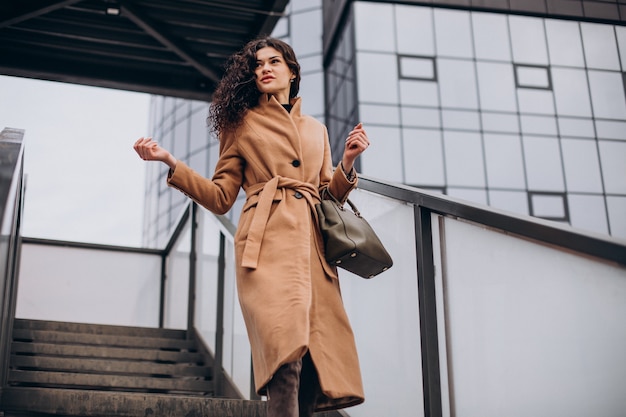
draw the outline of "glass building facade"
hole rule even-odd
[[[343,138],[358,121],[363,122],[373,145],[360,159],[359,171],[371,177],[403,183],[514,212],[567,223],[579,228],[626,239],[626,28],[620,18],[622,11],[617,3],[565,1],[521,2],[516,11],[513,2],[460,2],[458,7],[388,2],[354,1],[327,1],[324,8],[342,11],[335,27],[324,23],[323,1],[295,0],[287,6],[287,15],[280,20],[273,33],[293,45],[302,67],[303,111],[327,123],[335,159],[341,158]],[[208,134],[205,121],[209,104],[154,96],[152,103],[152,134],[179,158],[210,178],[217,158],[218,142]],[[176,221],[185,202],[183,195],[165,187],[166,168],[149,163],[144,242],[148,246],[158,245]],[[568,19],[551,16],[546,6],[554,12],[569,14]]]

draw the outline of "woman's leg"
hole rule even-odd
[[[267,417],[298,417],[299,412],[298,407],[298,395],[300,383],[300,376],[302,368],[302,360],[293,362],[282,365],[275,373],[267,385]]]

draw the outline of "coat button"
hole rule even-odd
[[[293,160],[292,163],[292,165],[297,168],[298,167],[299,167],[301,163],[300,161],[296,159],[297,160]]]
[[[294,195],[295,198],[299,199],[303,198],[303,195],[298,191],[296,191]]]

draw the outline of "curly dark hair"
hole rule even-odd
[[[261,48],[272,47],[281,53],[287,64],[295,76],[290,88],[290,99],[297,96],[301,79],[300,66],[290,45],[281,40],[270,37],[262,37],[249,42],[238,52],[232,55],[228,60],[224,74],[214,92],[207,121],[218,137],[225,131],[238,127],[246,111],[256,106],[261,94],[256,85],[255,78],[256,54]]]

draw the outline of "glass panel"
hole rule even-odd
[[[368,126],[367,129],[368,136],[371,140],[371,144],[367,152],[363,153],[360,157],[362,171],[374,177],[390,181],[403,182],[403,170],[402,165],[397,161],[402,161],[401,141],[399,128]]]
[[[545,21],[548,44],[550,55],[550,63],[553,65],[560,65],[581,67],[585,66],[582,46],[581,41],[581,36],[578,23],[552,19],[546,19]]]
[[[473,62],[462,60],[438,59],[437,66],[438,70],[441,99],[441,103],[443,107],[461,108],[467,108],[476,109],[478,105],[476,86],[476,79]]]
[[[278,21],[272,32],[272,36],[278,38],[283,38],[289,36],[289,18],[287,17],[283,17],[278,20]]]
[[[512,191],[490,190],[489,193],[489,206],[519,214],[528,215],[529,213],[527,192],[518,191]]]
[[[302,81],[300,85],[300,91],[299,95],[304,98],[302,101],[302,113],[313,116],[324,114],[324,107],[323,72],[317,72],[308,74],[302,77]]]
[[[364,104],[359,107],[359,114],[361,119],[365,125],[370,124],[399,125],[400,121],[399,110],[397,106],[367,105]]]
[[[115,251],[104,251],[23,243],[21,247],[21,257],[15,316],[19,318],[29,319],[145,327],[158,327],[159,319],[161,256],[127,253]]]
[[[398,53],[418,55],[434,56],[434,37],[432,9],[412,6],[395,5],[396,31],[397,47]]]
[[[621,61],[621,65],[622,71],[626,71],[626,28],[622,26],[615,26],[615,28],[618,44],[619,54]]]
[[[357,53],[358,91],[360,102],[374,102],[394,104],[398,103],[398,79],[397,60],[396,55],[368,53]]]
[[[395,51],[395,35],[394,22],[393,5],[387,4],[364,2],[355,2],[354,8],[356,27],[356,44],[357,50],[378,51]],[[308,35],[308,30],[302,32]]]
[[[487,204],[487,193],[485,189],[458,188],[452,187],[447,187],[447,195],[453,197],[462,199],[467,201],[485,205]]]
[[[349,196],[375,230],[393,258],[394,266],[382,275],[371,280],[360,279],[342,270],[339,271],[342,297],[355,335],[365,392],[371,393],[365,403],[349,410],[352,417],[386,416],[423,416],[423,407],[417,280],[413,207],[396,201],[357,189]],[[384,357],[384,371],[381,367],[381,361]]]
[[[626,140],[626,123],[624,122],[597,120],[595,122],[597,137],[607,139],[617,139]]]
[[[291,30],[291,45],[298,55],[305,55],[321,53],[322,44],[321,40],[322,36],[322,15],[321,8],[307,12],[291,15],[291,25],[296,28],[301,27],[306,27],[307,31]]]
[[[626,197],[608,196],[606,198],[610,227],[611,235],[617,238],[626,239],[626,216],[623,215],[626,213]]]
[[[624,268],[573,253],[452,219],[442,219],[445,224],[445,245],[441,251],[445,253],[444,276],[438,274],[439,312],[444,315],[446,333],[440,346],[447,354],[446,378],[451,379],[450,390],[451,407],[457,417],[480,416],[525,416],[534,414],[538,403],[544,415],[565,415],[579,417],[594,415],[620,415],[626,404],[623,395],[623,386],[626,364],[623,360],[623,353],[626,348],[626,332],[621,317],[626,317],[626,303],[621,295],[626,294],[626,282]]]
[[[190,152],[195,152],[206,147],[207,147],[207,142],[215,139],[209,138],[209,129],[207,125],[208,108],[205,107],[200,108],[192,114],[190,124]]]
[[[580,139],[562,139],[561,143],[567,189],[571,192],[589,192],[602,193],[602,182],[601,178],[598,154],[595,141],[584,140]]]
[[[595,136],[594,125],[592,120],[588,119],[568,118],[562,117],[558,118],[559,129],[560,135],[563,136],[583,137],[594,138]]]
[[[518,94],[519,108],[521,113],[537,113],[551,115],[555,115],[554,100],[552,91],[546,90],[530,89],[518,88]]]
[[[581,29],[587,66],[590,68],[614,70],[620,71],[620,64],[617,49],[615,33],[612,25],[589,23],[582,22]]]
[[[399,86],[400,94],[400,103],[404,105],[420,105],[438,107],[439,105],[439,94],[436,82],[411,80],[400,80]]]
[[[298,57],[298,61],[301,67],[301,73],[306,74],[314,72],[323,72],[322,59],[321,54],[315,54],[315,55],[304,57]]]
[[[515,66],[517,81],[517,85],[520,87],[551,88],[550,76],[547,67],[527,66],[517,65]]]
[[[570,224],[574,227],[593,232],[604,234],[608,234],[607,213],[603,196],[583,195],[568,193],[568,201],[570,217]]]
[[[528,189],[540,191],[564,191],[564,184],[559,143],[556,138],[532,137],[524,137],[523,141],[524,157],[526,165],[526,172],[528,185]]]
[[[478,81],[479,87],[481,108],[484,110],[505,111],[516,112],[517,108],[515,86],[515,82],[512,64],[477,62]]]
[[[605,191],[607,193],[622,194],[626,194],[626,142],[606,141],[598,141]],[[626,219],[626,210],[622,214]]]
[[[555,96],[557,112],[562,115],[591,117],[591,109],[589,93],[587,87],[587,78],[584,70],[558,68],[552,67],[552,74],[553,88]],[[572,86],[578,86],[573,89]]]
[[[441,138],[441,134],[440,130],[408,129],[404,128],[402,132],[404,149],[403,153],[405,170],[405,183],[416,184],[427,186],[445,186],[445,181],[443,155],[443,147]]]
[[[504,61],[511,61],[510,43],[507,16],[498,14],[473,12],[471,16],[472,18],[472,25],[474,36],[474,42],[477,59],[499,60]]]
[[[557,135],[556,121],[554,117],[535,116],[525,115],[521,115],[520,117],[522,128],[522,132],[528,134]]]
[[[189,292],[189,255],[191,247],[191,235],[190,222],[187,222],[183,232],[180,237],[167,260],[167,278],[165,288],[165,301],[164,328],[187,329],[188,296]]]
[[[400,76],[402,78],[409,78],[433,80],[436,78],[435,64],[434,59],[417,57],[403,56],[399,56]]]
[[[408,107],[403,106],[401,109],[402,123],[403,126],[423,127],[429,127],[438,128],[441,126],[440,119],[440,114],[439,110],[433,109],[427,109]]]
[[[444,110],[442,112],[443,124],[446,129],[461,129],[479,131],[480,129],[480,122],[479,113],[474,111],[466,111]]]
[[[486,168],[489,187],[515,189],[526,189],[524,168],[520,138],[518,136],[504,135],[484,134],[484,140],[486,164]]]
[[[516,16],[510,15],[509,20],[514,62],[519,63],[542,65],[549,65],[548,61],[545,32],[542,19],[528,17]]]
[[[517,115],[511,114],[487,113],[482,113],[482,118],[483,130],[487,132],[502,132],[519,133],[519,119]]]
[[[617,72],[595,71],[590,70],[588,73],[594,116],[598,118],[626,119],[626,100],[622,74]]]
[[[470,17],[469,12],[434,8],[434,14],[437,55],[441,56],[469,58],[473,58],[473,50]]]
[[[485,187],[483,152],[480,135],[475,133],[444,131],[444,144],[447,179],[449,185],[454,186],[470,186]]]
[[[566,219],[566,213],[564,195],[535,194],[531,194],[532,213],[534,216],[547,218],[562,219]]]

